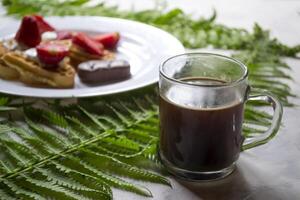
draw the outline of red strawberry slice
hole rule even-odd
[[[96,41],[104,45],[104,47],[109,48],[115,48],[120,38],[120,34],[117,32],[112,32],[114,33],[109,33],[93,36],[92,38]]]
[[[102,44],[98,43],[83,33],[78,33],[72,38],[73,43],[77,45],[86,51],[91,54],[99,55],[99,56],[103,55],[103,52],[104,48]]]
[[[23,17],[21,24],[17,33],[15,36],[16,41],[21,44],[26,46],[27,47],[34,47],[40,43],[41,41],[41,34],[48,31],[54,31],[54,28],[44,21],[43,17],[39,15],[33,15],[31,16],[27,16]]]
[[[57,31],[57,40],[59,40],[72,39],[73,37],[76,33],[75,32],[65,31]]]
[[[41,40],[41,36],[37,21],[35,17],[33,16],[24,16],[22,20],[21,25],[18,31],[15,36],[16,41],[19,43],[28,47],[34,47],[39,44]]]
[[[69,51],[69,46],[59,41],[52,41],[44,43],[43,43],[39,45],[36,47],[37,53],[37,55],[40,61],[46,65],[57,66],[58,63],[63,60],[64,57],[68,55]]]
[[[55,31],[55,29],[43,19],[43,17],[39,15],[32,15],[36,18],[38,25],[40,33],[41,34],[48,31]]]

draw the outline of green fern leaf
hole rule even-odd
[[[108,128],[97,119],[94,115],[90,113],[82,107],[80,106],[78,106],[78,107],[86,116],[92,120],[92,122],[96,124],[99,128],[103,130],[107,130]]]
[[[77,126],[73,127],[75,129],[79,129],[77,130],[81,132],[80,133],[84,134],[88,134],[91,135],[87,137],[96,136],[97,136],[98,133],[97,132],[93,130],[89,127],[84,124],[78,119],[74,117],[71,117],[67,116],[66,119],[67,119],[72,123]]]
[[[9,101],[9,98],[7,97],[0,97],[0,107],[3,106],[7,105]]]
[[[49,110],[44,110],[42,114],[45,119],[49,121],[50,124],[58,126],[63,128],[67,128],[68,126],[68,122],[65,120],[66,119],[57,113],[53,111]]]
[[[28,184],[33,191],[39,192],[40,190],[44,191],[44,195],[47,196],[56,196],[57,199],[67,198],[68,199],[78,199],[91,200],[73,191],[71,191],[63,187],[56,185],[53,184],[44,180],[40,180],[36,178],[36,173],[34,177],[32,177],[28,175],[22,175],[22,178],[18,181],[22,182],[20,181],[26,182],[23,184]]]
[[[85,176],[88,175],[89,177],[93,177],[97,180],[104,183],[111,185],[120,189],[131,191],[144,196],[152,196],[151,192],[147,189],[141,186],[139,186],[135,185],[116,177],[112,175],[106,174],[102,172],[101,171],[90,164],[78,159],[73,157],[69,157],[69,159],[65,159],[59,162],[63,164],[61,164],[55,163],[59,169],[68,173],[73,172],[81,174]]]
[[[84,150],[84,154],[81,157],[85,160],[91,163],[95,163],[93,164],[98,166],[96,167],[102,169],[107,169],[107,170],[117,174],[143,180],[160,183],[165,184],[170,186],[170,184],[169,180],[159,175],[133,166],[120,161],[112,157],[106,155],[93,152],[89,150]]]
[[[7,125],[3,124],[0,124],[0,134],[6,133],[12,131],[13,129]]]
[[[80,191],[92,192],[99,193],[99,195],[103,194],[102,191],[94,189],[92,189],[80,183],[73,179],[68,177],[68,174],[66,174],[54,172],[52,170],[39,168],[40,169],[34,169],[39,172],[44,176],[45,176],[46,180],[52,183],[52,184],[56,184],[60,186],[66,187],[73,190]]]
[[[112,108],[111,109],[115,114],[122,122],[128,126],[130,126],[132,124],[131,120],[128,119],[127,116],[126,116],[120,112],[115,108],[112,106],[108,104],[108,107]]]
[[[119,148],[115,147],[111,148],[112,147],[108,147],[106,148],[102,146],[104,145],[91,145],[92,149],[95,151],[100,152],[104,154],[108,155],[112,157],[121,158],[131,158],[136,157],[143,154],[143,152],[149,147],[146,147],[137,152],[132,153],[128,153],[128,151],[124,151],[124,149]]]
[[[119,131],[124,130],[124,125],[118,121],[111,117],[106,115],[102,115],[104,116],[97,116],[97,119],[100,120],[104,121],[109,124],[110,124],[111,127],[109,128],[113,128],[117,130],[115,131]]]
[[[15,193],[15,197],[24,198],[28,199],[41,200],[46,199],[37,193],[32,192],[32,191],[27,188],[17,185],[17,182],[13,182],[8,180],[0,179],[1,183],[5,184],[11,191]],[[19,182],[18,182],[19,184],[21,183]]]
[[[134,192],[141,195],[149,197],[152,197],[152,193],[146,188],[142,186],[135,185],[112,175],[106,174],[100,171],[96,168],[85,162],[81,161],[81,165],[85,167],[87,169],[91,171],[100,179],[110,184],[115,187],[122,189],[123,189]]]
[[[0,106],[0,112],[10,111],[17,110],[17,108],[16,107],[6,106]]]
[[[0,174],[11,173],[12,172],[14,168],[12,167],[11,166],[11,165],[6,162],[8,161],[0,160],[1,171],[2,173]]]
[[[15,200],[15,198],[9,194],[7,192],[3,187],[2,185],[0,188],[0,200]]]
[[[2,138],[1,142],[3,146],[4,145],[11,156],[13,156],[20,164],[18,165],[23,166],[33,162],[38,159],[38,157],[30,153],[31,149],[20,143],[12,140],[3,140]]]
[[[33,130],[40,139],[41,140],[48,144],[47,146],[52,147],[50,148],[56,152],[58,152],[65,148],[66,143],[65,145],[65,140],[60,140],[49,132],[40,126],[33,122],[27,118],[26,121],[27,124],[31,130]]]
[[[61,172],[65,173],[71,177],[78,182],[96,190],[101,191],[104,195],[104,199],[112,199],[112,192],[109,186],[105,183],[100,180],[94,176],[91,175],[80,171],[75,169],[76,170],[69,168],[69,167],[57,162],[58,161],[53,161],[52,164],[56,167],[54,168],[58,170]]]

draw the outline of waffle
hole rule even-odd
[[[9,48],[8,50],[0,41],[0,78],[10,80],[14,80],[19,78],[19,72],[14,69],[6,65],[2,58],[5,54],[9,52]]]
[[[70,49],[69,56],[71,59],[72,65],[75,66],[76,66],[81,63],[86,61],[93,60],[111,60],[115,58],[115,54],[112,52],[108,50],[104,50],[104,55],[102,56],[95,55],[85,52],[83,49],[76,45],[72,45]]]
[[[65,58],[60,64],[58,68],[52,70],[44,69],[39,63],[28,58],[20,53],[14,52],[7,52],[2,58],[5,64],[11,68],[15,69],[20,75],[19,79],[23,82],[35,86],[49,87],[58,88],[72,88],[74,85],[75,70],[73,68],[69,63],[69,58]]]

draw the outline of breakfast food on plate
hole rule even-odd
[[[18,79],[19,78],[19,74],[15,69],[11,68],[1,59],[0,60],[0,78],[10,80]],[[0,43],[0,58],[5,55],[5,54],[9,52],[9,50],[4,44]]]
[[[72,36],[72,40],[73,44],[70,50],[70,57],[73,62],[73,64],[77,65],[82,62],[84,62],[90,60],[97,60],[95,59],[104,60],[110,60],[114,58],[114,54],[111,52],[105,49],[104,48],[103,44],[94,40],[90,37],[82,33],[77,33]]]
[[[35,87],[73,88],[78,65],[78,75],[82,82],[89,83],[103,83],[123,80],[130,77],[130,66],[128,62],[124,60],[114,60],[115,56],[114,50],[116,47],[120,38],[119,33],[115,32],[96,35],[91,35],[81,32],[56,30],[39,15],[30,15],[23,18],[20,26],[14,38],[4,40],[0,41],[0,79],[18,80]]]
[[[20,75],[20,80],[25,83],[35,86],[47,86],[59,88],[68,88],[74,86],[74,77],[76,72],[73,67],[69,63],[67,59],[62,62],[54,69],[49,70],[41,67],[39,63],[32,60],[20,54],[13,52],[11,52],[4,55],[3,59],[6,64],[10,67],[18,71]]]
[[[102,45],[106,48],[112,49],[115,48],[120,38],[120,36],[118,32],[112,32],[114,33],[110,33],[98,35],[93,36],[92,38],[99,43],[104,44]]]
[[[40,44],[36,47],[37,56],[39,60],[44,66],[44,68],[54,68],[68,55],[70,47],[72,45],[70,41],[66,40],[57,41],[53,40],[55,41],[50,41],[44,42]]]
[[[22,46],[25,48],[28,47],[34,47],[38,45],[41,41],[43,33],[49,31],[54,31],[55,29],[50,25],[46,22],[45,22],[41,16],[37,15],[32,15],[30,16],[25,16],[22,20],[20,27],[15,36],[15,40]]]
[[[93,61],[89,61],[81,63],[78,67],[78,74],[82,81],[88,83],[101,83],[110,82],[118,80],[122,80],[126,79],[130,77],[130,66],[128,62],[124,60],[103,61],[95,60],[91,60]]]

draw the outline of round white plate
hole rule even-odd
[[[75,87],[70,89],[60,89],[38,88],[26,85],[17,81],[9,81],[0,79],[0,92],[9,94],[32,97],[55,98],[86,97],[104,95],[128,91],[149,85],[158,81],[159,64],[165,59],[173,55],[184,53],[184,47],[175,37],[164,31],[148,25],[137,22],[122,19],[103,17],[77,16],[70,16],[66,17],[49,17],[45,20],[59,30],[74,30],[90,32],[120,32],[121,38],[118,44],[117,51],[117,57],[124,58],[130,62],[131,68],[131,78],[124,81],[104,85],[90,86],[82,83],[78,77],[75,78]],[[0,38],[12,37],[18,29],[20,22],[16,21],[0,29]]]

